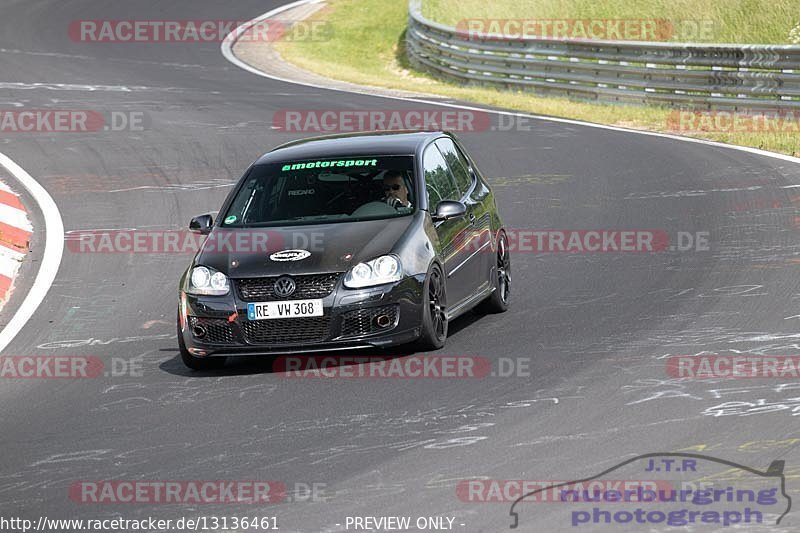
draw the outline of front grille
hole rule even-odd
[[[240,297],[246,301],[270,301],[292,299],[316,299],[325,297],[333,291],[341,273],[322,274],[291,276],[297,286],[294,293],[286,297],[278,297],[273,291],[274,282],[282,276],[275,276],[271,277],[239,279],[235,281]]]
[[[230,324],[227,319],[221,319],[201,318],[189,316],[189,325],[192,331],[192,337],[204,343],[213,344],[230,344],[234,343],[233,331]],[[196,326],[200,326],[206,330],[206,334],[200,338],[193,332]]]
[[[385,330],[391,329],[391,326],[382,328],[378,327],[375,323],[376,316],[384,315],[388,316],[391,325],[395,324],[398,310],[396,305],[390,305],[374,308],[359,309],[345,313],[342,320],[341,335],[345,337],[363,335]]]
[[[294,318],[284,319],[271,319],[256,321],[243,321],[241,324],[244,335],[248,343],[255,344],[266,344],[279,345],[322,342],[329,336],[330,328],[330,316],[317,317]]]

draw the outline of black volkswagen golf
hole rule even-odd
[[[215,221],[210,214],[193,218],[189,229],[208,236],[179,283],[178,339],[182,360],[191,369],[208,369],[221,366],[227,356],[295,353],[364,348],[380,348],[415,342],[421,351],[443,347],[450,320],[475,307],[490,313],[507,310],[511,277],[508,240],[490,187],[457,139],[448,132],[378,132],[313,138],[285,144],[266,154],[251,165],[225,201]]]

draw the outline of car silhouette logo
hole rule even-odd
[[[312,254],[305,250],[285,250],[274,253],[269,256],[270,260],[279,262],[294,261],[298,261],[308,257]]]
[[[765,470],[760,470],[727,460],[702,454],[678,452],[654,452],[631,457],[597,474],[577,480],[564,482],[554,482],[521,495],[515,499],[510,508],[511,530],[520,527],[521,502],[537,501],[535,497],[560,489],[562,502],[588,502],[613,501],[621,504],[628,503],[651,502],[668,506],[646,514],[645,520],[657,524],[661,518],[679,523],[687,515],[692,516],[686,505],[703,505],[703,520],[714,520],[705,513],[715,513],[719,516],[728,516],[733,524],[737,517],[749,521],[750,507],[743,508],[741,512],[724,507],[717,509],[708,506],[715,504],[724,506],[728,503],[748,503],[747,497],[737,496],[738,500],[720,497],[720,493],[747,493],[758,479],[769,488],[758,490],[759,497],[748,500],[769,510],[771,505],[775,505],[772,513],[764,513],[764,517],[774,517],[776,525],[780,525],[782,520],[791,511],[792,500],[786,491],[785,460],[774,459]],[[601,492],[583,490],[583,501],[576,487],[587,487],[590,482],[603,482],[605,476],[622,471],[627,467],[636,468],[637,464],[647,461],[645,470],[653,484],[672,483],[672,488],[649,490],[656,498],[643,499],[642,492],[629,491],[626,496],[615,499],[605,499]],[[592,515],[583,508],[579,511],[566,511],[572,518],[573,526],[592,522]],[[707,487],[709,482],[715,478],[724,485],[725,489]],[[762,513],[756,510],[757,521],[762,523]],[[714,465],[721,470],[715,473],[709,471]],[[683,492],[685,496],[675,497],[676,492]],[[676,513],[672,518],[667,518],[668,513]],[[686,499],[686,492],[694,496]],[[672,502],[677,509],[669,509]],[[695,519],[689,517],[687,525]],[[528,530],[535,530],[527,523]],[[697,472],[703,472],[696,480]],[[606,490],[609,494],[618,491]],[[700,482],[700,488],[694,482]],[[742,474],[752,476],[746,478]]]
[[[273,287],[273,291],[276,296],[283,297],[287,297],[294,293],[296,289],[296,284],[293,279],[287,276],[285,276],[277,279]]]

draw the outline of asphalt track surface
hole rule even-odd
[[[507,227],[522,229],[662,229],[674,237],[679,232],[709,232],[711,250],[693,252],[565,254],[516,253],[513,257],[513,308],[501,316],[468,315],[453,323],[443,354],[530,359],[530,375],[476,379],[287,379],[257,359],[236,360],[216,373],[190,373],[180,363],[174,335],[178,277],[191,256],[175,254],[78,254],[66,249],[56,280],[40,308],[3,355],[83,355],[141,361],[141,375],[75,380],[3,380],[0,384],[0,506],[3,516],[73,518],[276,515],[283,531],[338,531],[348,515],[454,516],[460,531],[506,531],[509,505],[459,501],[454,487],[461,478],[559,480],[587,478],[637,454],[691,449],[763,470],[775,459],[785,459],[788,494],[798,496],[797,392],[785,380],[669,381],[664,365],[669,355],[708,353],[799,354],[796,207],[800,165],[728,149],[537,120],[529,131],[471,133],[461,136],[485,174],[492,178]],[[226,62],[216,44],[91,44],[71,42],[66,25],[74,19],[250,19],[281,3],[272,1],[66,2],[5,1],[0,19],[0,107],[144,111],[150,120],[145,132],[62,134],[3,134],[0,149],[47,188],[59,206],[66,230],[125,228],[181,229],[193,215],[217,210],[229,188],[253,159],[273,146],[302,135],[272,131],[272,113],[286,108],[419,109],[415,104],[297,86],[256,77]],[[264,507],[244,504],[78,504],[69,498],[68,488],[78,480],[281,480],[292,490],[300,484],[324,484],[327,501],[289,502]],[[540,512],[537,531],[570,529],[550,506],[525,506],[523,521]],[[745,402],[724,417],[716,407],[728,401]],[[800,521],[790,513],[781,525],[795,531]]]

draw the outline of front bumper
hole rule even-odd
[[[332,292],[323,298],[324,313],[323,317],[277,319],[253,321],[247,320],[247,303],[234,286],[227,296],[195,296],[181,293],[181,305],[179,321],[179,333],[187,350],[196,357],[266,355],[392,347],[419,339],[421,328],[424,275],[408,277],[396,283],[363,289],[348,289],[343,287],[341,276]],[[206,333],[198,336],[197,325]]]

